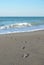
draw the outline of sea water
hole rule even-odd
[[[29,32],[41,30],[44,30],[44,17],[0,17],[0,34],[4,34],[13,33],[18,33],[21,32],[19,33],[24,32]]]

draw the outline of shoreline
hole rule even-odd
[[[13,28],[7,29],[9,28],[4,29],[0,29],[0,34],[5,34],[18,33],[22,33],[29,32],[33,32],[37,31],[44,30],[44,25],[41,25],[37,26],[33,26],[27,27],[29,26],[25,27],[17,28]],[[2,28],[3,28],[3,27],[2,26]]]
[[[25,32],[26,31],[18,32],[12,32],[4,33],[0,33],[0,35],[3,35],[14,34],[26,33],[31,33],[40,31],[44,31],[44,29],[35,29],[37,30],[33,30]]]

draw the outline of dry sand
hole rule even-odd
[[[8,34],[0,35],[0,65],[44,65],[44,31],[37,31],[39,32],[34,32],[22,33],[18,33]]]

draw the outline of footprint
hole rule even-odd
[[[27,41],[24,42],[27,43]]]
[[[29,55],[29,53],[25,54],[22,55],[23,58],[27,58]]]
[[[25,46],[23,46],[22,48],[24,51],[25,47]]]

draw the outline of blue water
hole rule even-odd
[[[0,17],[0,34],[5,34],[12,33],[25,32],[29,32],[33,31],[44,30],[44,17]],[[12,26],[11,27],[11,25],[12,25]]]

